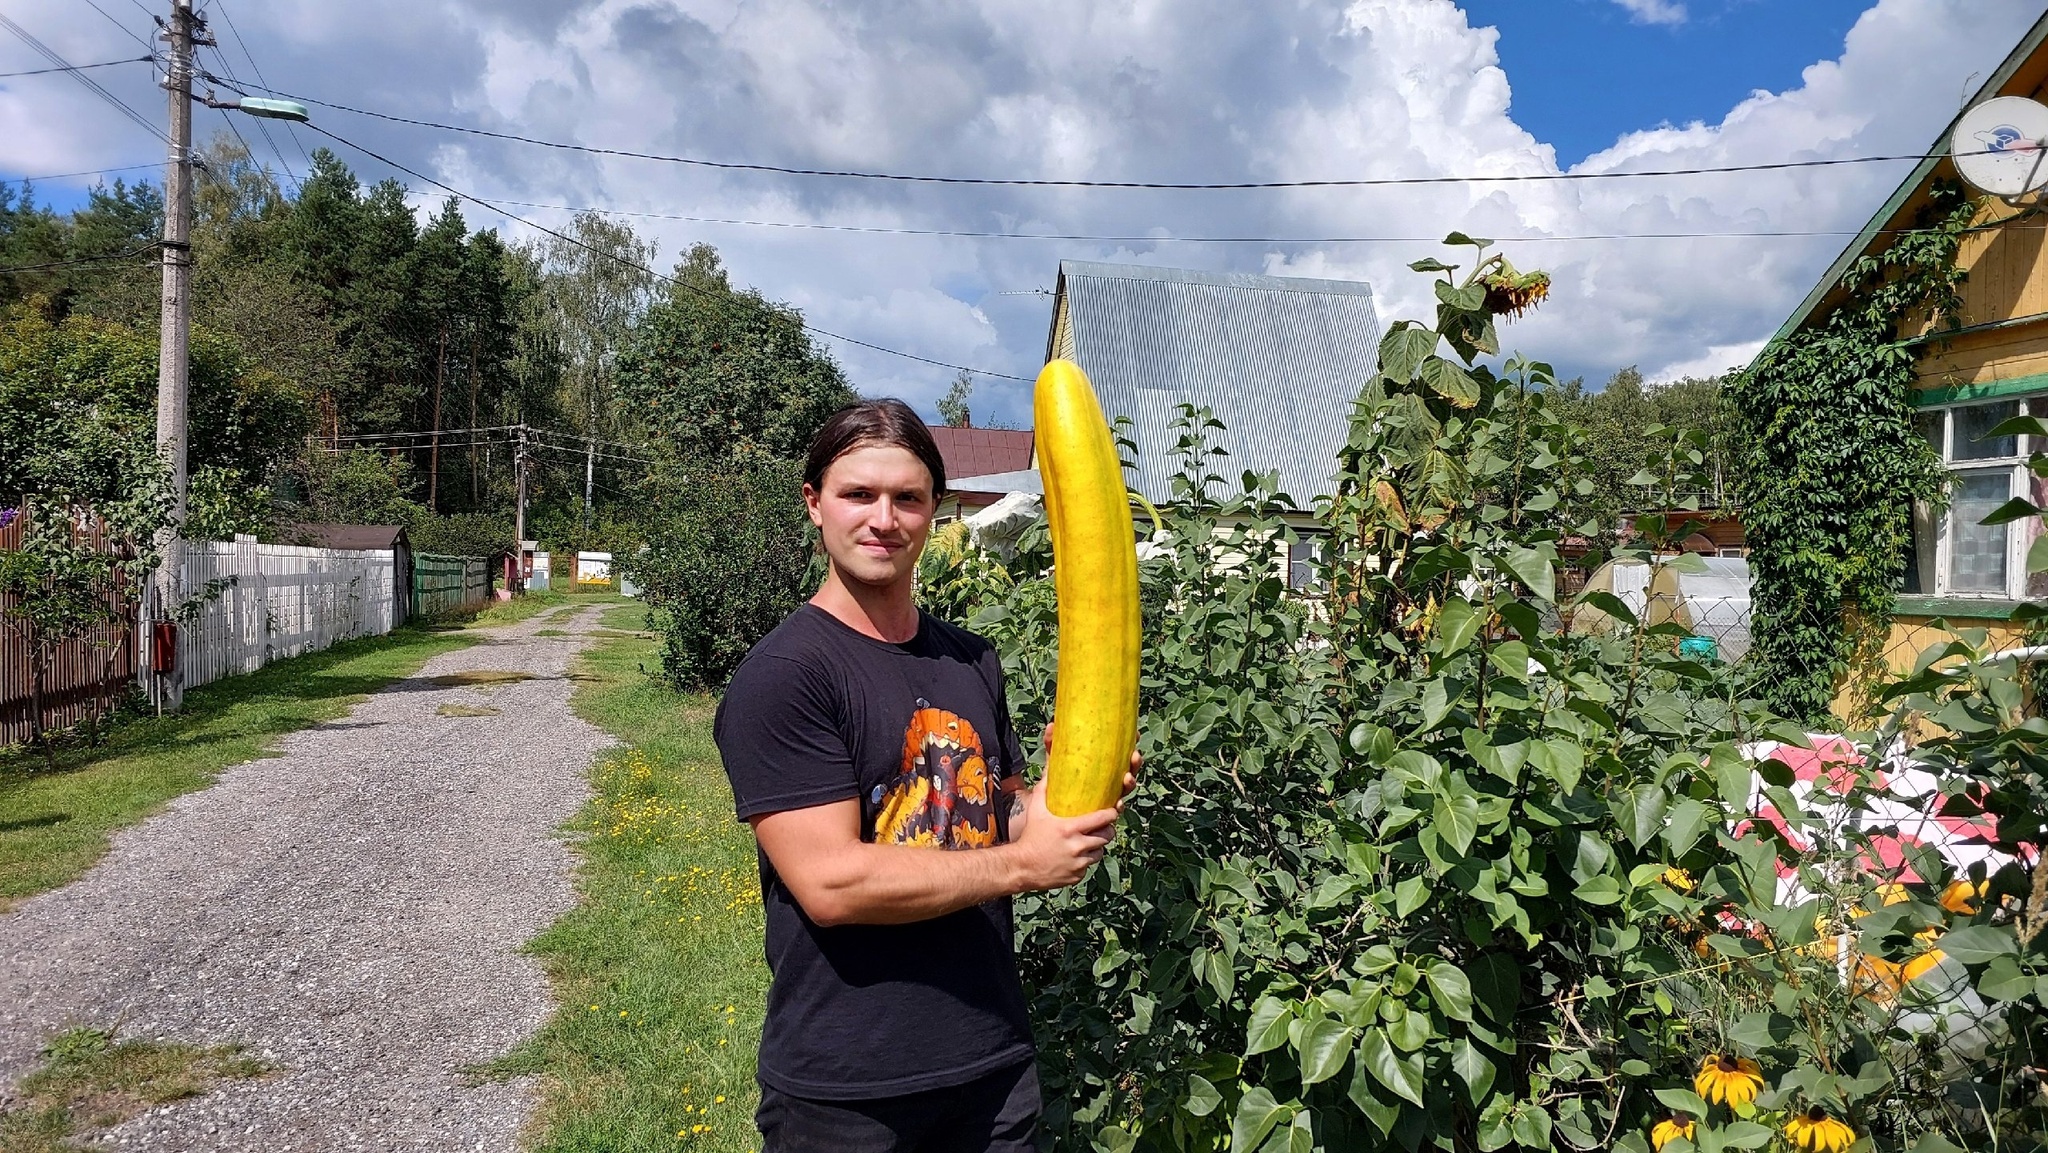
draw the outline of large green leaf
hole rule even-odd
[[[1555,599],[1555,578],[1554,569],[1548,556],[1536,549],[1516,547],[1508,549],[1502,558],[1502,562],[1509,571],[1526,585],[1536,597],[1547,602]]]
[[[1262,997],[1254,1004],[1249,1018],[1244,1055],[1248,1057],[1276,1048],[1287,1040],[1288,1028],[1294,1017],[1293,1006],[1282,999],[1268,995]]]
[[[1441,838],[1462,857],[1469,849],[1477,830],[1479,806],[1478,800],[1467,792],[1438,795],[1432,808],[1431,823]]]
[[[1494,1022],[1504,1025],[1512,1021],[1519,1008],[1521,992],[1521,973],[1515,962],[1503,953],[1487,952],[1474,959],[1465,969],[1478,1009]]]
[[[1367,1030],[1359,1046],[1358,1055],[1363,1066],[1378,1083],[1396,1095],[1418,1106],[1423,1106],[1423,1061],[1421,1053],[1400,1054],[1383,1029],[1375,1027]]]
[[[1405,327],[1397,327],[1382,339],[1379,351],[1379,369],[1382,374],[1398,383],[1405,384],[1412,380],[1425,357],[1429,356],[1438,341],[1438,334],[1432,330],[1411,324]]]
[[[1302,1085],[1309,1086],[1334,1077],[1341,1071],[1350,1054],[1355,1031],[1333,1017],[1320,1017],[1305,1024],[1297,1047]]]
[[[1938,945],[1947,954],[1966,964],[1978,964],[1990,962],[2000,957],[2016,955],[2019,950],[2018,940],[2012,928],[2006,926],[1970,925],[1950,932],[1941,937]]]
[[[1420,366],[1420,377],[1432,390],[1459,408],[1469,408],[1477,403],[1481,395],[1479,383],[1463,367],[1444,357],[1432,355],[1424,359]]]
[[[1446,1017],[1460,1021],[1473,1021],[1473,991],[1467,976],[1450,961],[1441,961],[1425,970],[1424,975],[1436,1006]]]
[[[1712,819],[1712,814],[1705,804],[1686,796],[1670,807],[1662,834],[1674,854],[1682,857],[1698,840]]]
[[[1269,1091],[1261,1085],[1248,1091],[1241,1101],[1233,1121],[1231,1135],[1231,1149],[1254,1150],[1267,1134],[1289,1114],[1291,1108],[1277,1102]]]
[[[1979,524],[1989,526],[1999,525],[2040,515],[2041,509],[2032,502],[2023,498],[2012,498],[1994,510],[1982,519]]]
[[[1194,1116],[1205,1117],[1212,1113],[1222,1102],[1221,1094],[1210,1081],[1200,1075],[1192,1075],[1189,1079],[1188,1091],[1181,1104],[1182,1109]]]
[[[1474,610],[1471,604],[1461,599],[1452,599],[1445,603],[1439,613],[1437,623],[1438,652],[1446,656],[1459,652],[1476,636],[1485,619],[1483,614]]]
[[[1492,1059],[1467,1037],[1460,1037],[1451,1046],[1451,1063],[1454,1070],[1467,1087],[1467,1099],[1475,1107],[1479,1106],[1486,1098],[1496,1078],[1497,1071]]]

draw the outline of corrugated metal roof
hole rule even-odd
[[[1234,485],[1243,471],[1279,470],[1281,488],[1301,510],[1332,491],[1337,452],[1346,437],[1352,404],[1374,370],[1381,329],[1369,284],[1358,282],[1211,273],[1154,267],[1062,261],[1059,291],[1076,361],[1088,373],[1109,418],[1130,417],[1129,434],[1138,446],[1132,486],[1155,502],[1169,499],[1176,468],[1172,424],[1181,403],[1210,408],[1227,428],[1215,438],[1230,453],[1213,466]]]

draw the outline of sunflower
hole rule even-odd
[[[1652,1128],[1650,1138],[1654,1149],[1661,1150],[1671,1141],[1682,1138],[1689,1141],[1693,1140],[1695,1129],[1695,1120],[1689,1115],[1681,1112],[1672,1114]]]
[[[1694,1083],[1696,1091],[1702,1098],[1713,1104],[1746,1105],[1754,1101],[1763,1085],[1762,1069],[1754,1060],[1710,1053],[1703,1059]]]
[[[1814,1153],[1846,1153],[1856,1141],[1856,1133],[1845,1123],[1832,1117],[1823,1109],[1817,1106],[1793,1117],[1786,1126],[1785,1135],[1794,1147]]]

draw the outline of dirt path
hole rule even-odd
[[[588,797],[584,768],[611,739],[570,712],[568,667],[601,613],[596,606],[487,631],[485,642],[434,658],[420,673],[364,701],[348,717],[283,738],[277,756],[228,769],[216,783],[116,837],[112,852],[84,878],[0,915],[0,1091],[34,1066],[45,1039],[68,1026],[115,1028],[121,1036],[246,1046],[278,1071],[155,1110],[112,1131],[113,1147],[172,1150],[513,1150],[534,1098],[530,1082],[474,1082],[461,1071],[504,1054],[545,1020],[553,1005],[540,967],[517,950],[573,904],[571,855],[557,831]],[[580,635],[542,638],[541,629]]]

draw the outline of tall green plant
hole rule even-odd
[[[1909,319],[1953,324],[1963,275],[1954,258],[1977,208],[1954,185],[1939,185],[1919,223],[1881,252],[1858,258],[1835,288],[1843,300],[1818,320],[1767,346],[1750,367],[1729,377],[1725,388],[1740,425],[1734,468],[1753,575],[1754,645],[1751,654],[1764,696],[1787,716],[1823,718],[1863,631],[1888,628],[1910,543],[1913,501],[1942,499],[1945,489],[1938,459],[1913,426],[1914,348],[1906,343]]]
[[[1244,476],[1237,496],[1217,473],[1208,415],[1183,413],[1183,474],[1155,555],[1141,563],[1144,617],[1140,746],[1148,766],[1111,856],[1077,888],[1019,901],[1019,952],[1033,997],[1056,1144],[1062,1150],[1610,1149],[1790,1148],[1826,1125],[1871,1137],[1880,1150],[1983,1132],[1927,1090],[1958,1083],[1943,1054],[1912,1045],[1906,991],[1880,1005],[1830,943],[1891,898],[1858,868],[1864,844],[1822,836],[1838,816],[1806,807],[1782,763],[1762,765],[1765,792],[1789,829],[1747,821],[1755,776],[1743,744],[1765,736],[1806,740],[1742,693],[1726,669],[1681,657],[1675,625],[1644,627],[1609,593],[1587,598],[1628,627],[1615,636],[1573,636],[1561,628],[1551,551],[1587,487],[1574,432],[1550,411],[1548,368],[1515,357],[1499,375],[1476,363],[1493,350],[1494,306],[1475,287],[1500,272],[1483,254],[1464,279],[1439,261],[1437,323],[1395,325],[1357,408],[1333,499],[1321,510],[1323,598],[1304,604],[1285,589],[1288,528],[1270,477]],[[1048,719],[1057,672],[1055,610],[1042,531],[1025,536],[1008,590],[971,620],[1003,649],[1011,700],[1027,733]],[[1694,1077],[1705,1060],[1757,1071],[1755,1100],[1706,1102]],[[1805,893],[1779,886],[1781,872],[1813,881]]]

